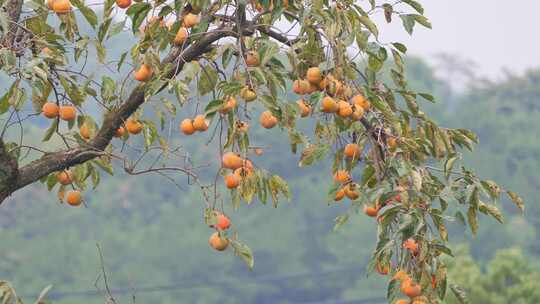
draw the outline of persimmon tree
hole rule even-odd
[[[0,66],[5,88],[0,97],[0,113],[3,125],[0,141],[0,203],[16,191],[39,181],[57,194],[60,201],[76,207],[85,202],[82,192],[98,185],[102,173],[112,174],[115,169],[130,175],[156,173],[176,182],[168,173],[186,174],[190,183],[201,189],[205,204],[203,221],[215,230],[208,243],[220,252],[230,247],[252,267],[251,249],[237,240],[242,228],[234,226],[225,214],[223,201],[235,209],[256,200],[276,206],[280,199],[291,196],[285,179],[258,165],[255,157],[265,150],[249,136],[254,132],[282,132],[302,168],[318,162],[330,162],[332,170],[328,174],[328,197],[320,199],[349,205],[348,212],[336,218],[336,229],[359,212],[373,218],[378,231],[369,269],[390,276],[388,288],[389,301],[405,296],[398,303],[438,303],[447,293],[446,268],[439,256],[449,255],[447,222],[458,221],[476,233],[480,213],[504,221],[497,204],[503,191],[522,210],[521,197],[489,180],[483,180],[459,163],[462,149],[472,150],[477,138],[470,130],[442,128],[420,109],[422,103],[435,101],[432,95],[415,91],[407,85],[404,60],[406,45],[380,37],[378,27],[386,23],[399,22],[410,35],[416,26],[431,27],[420,2],[412,0],[393,1],[329,1],[265,0],[260,2],[195,0],[155,1],[108,0],[86,4],[79,0],[0,0]],[[219,163],[213,178],[203,178],[183,147],[174,147],[174,139],[207,141],[215,150],[214,163]],[[50,125],[43,133],[43,143],[27,144],[22,138],[32,121],[45,121]],[[117,36],[129,34],[132,45],[113,45],[124,49],[117,57],[108,53]],[[96,56],[98,69],[89,69],[88,59]],[[60,139],[64,147],[49,145],[50,138]],[[150,154],[157,158],[150,163],[141,161]],[[28,161],[27,154],[38,155]]]

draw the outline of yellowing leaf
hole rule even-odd
[[[507,193],[510,198],[523,213],[525,207],[522,198],[514,192],[509,190],[508,189]]]

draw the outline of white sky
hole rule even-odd
[[[538,23],[538,13],[540,9],[540,1],[536,0],[426,0],[420,1],[424,6],[426,15],[432,23],[434,29],[428,30],[416,25],[412,38],[401,29],[401,19],[395,19],[392,26],[381,25],[382,39],[388,42],[397,40],[406,44],[411,54],[427,56],[432,58],[435,54],[443,52],[457,55],[462,58],[470,59],[478,64],[477,74],[491,78],[496,78],[502,74],[502,69],[505,68],[513,72],[521,73],[529,68],[540,67],[540,40],[537,35]]]

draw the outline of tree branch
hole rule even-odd
[[[3,46],[7,48],[12,48],[13,46],[16,35],[18,28],[18,24],[20,17],[22,9],[23,4],[23,0],[8,0],[1,8],[8,16],[8,29],[4,29],[4,36],[0,40],[0,46]]]
[[[96,136],[84,145],[61,151],[47,154],[36,160],[20,168],[9,175],[11,176],[10,183],[4,184],[0,184],[0,204],[15,191],[28,185],[53,172],[59,171],[87,161],[100,156],[111,141],[117,128],[141,106],[145,102],[144,95],[145,85],[141,84],[133,90],[126,101],[116,110],[106,114],[103,123]],[[209,32],[200,39],[185,49],[177,48],[173,48],[169,53],[162,61],[162,66],[179,60],[177,66],[165,73],[164,78],[170,79],[177,75],[182,69],[185,63],[193,60],[208,52],[210,45],[216,41],[227,36],[231,36],[233,32],[229,30],[218,29],[214,31]],[[4,155],[3,151],[0,151],[0,156]],[[0,159],[0,163],[4,163],[4,159]]]

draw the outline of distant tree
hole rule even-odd
[[[130,175],[157,173],[177,183],[168,173],[183,173],[201,190],[205,199],[204,221],[213,228],[209,243],[215,250],[226,250],[229,246],[252,267],[253,259],[250,248],[238,241],[222,203],[227,199],[236,208],[255,199],[276,206],[280,198],[289,196],[288,184],[282,178],[258,166],[253,156],[265,154],[263,147],[253,144],[250,130],[258,125],[265,129],[281,129],[289,140],[292,152],[300,154],[299,166],[304,167],[323,160],[331,160],[328,200],[350,199],[350,211],[336,219],[336,228],[345,223],[351,214],[361,211],[377,219],[378,235],[370,267],[383,274],[397,273],[399,278],[390,281],[389,293],[391,300],[402,292],[416,303],[436,302],[446,296],[446,267],[440,260],[440,254],[451,254],[445,222],[456,219],[477,232],[479,214],[484,213],[502,222],[502,215],[495,203],[503,191],[523,210],[523,200],[514,192],[500,188],[495,182],[478,178],[472,171],[457,165],[462,147],[471,150],[478,139],[470,130],[441,128],[420,109],[420,103],[435,101],[431,94],[415,92],[407,85],[403,57],[407,49],[402,43],[383,41],[373,17],[381,13],[388,24],[398,18],[410,35],[416,25],[431,27],[420,3],[414,0],[398,1],[393,4],[372,0],[360,3],[349,1],[226,1],[192,0],[139,2],[132,4],[130,0],[104,0],[101,18],[80,0],[30,0],[2,0],[0,65],[9,87],[0,99],[0,114],[4,122],[0,144],[0,203],[16,191],[39,181],[58,193],[60,201],[76,207],[84,202],[82,191],[98,186],[101,172],[112,174],[114,160]],[[208,167],[192,163],[189,152],[174,146],[174,138],[187,138],[195,133],[207,133],[206,139],[215,149],[214,163],[219,162],[215,174],[208,174]],[[24,129],[33,121],[46,119],[49,123],[41,144],[24,142]],[[108,55],[108,48],[128,26],[137,40],[118,56]],[[100,70],[90,72],[86,69],[94,48]],[[302,132],[296,124],[302,119],[310,122],[310,132]],[[52,137],[59,138],[65,145],[59,150],[48,142]],[[292,102],[283,99],[284,93],[292,90],[299,98]],[[85,31],[77,23],[84,19],[92,29]],[[391,81],[383,82],[383,71],[390,70]],[[90,114],[89,109],[98,107],[102,115]],[[26,158],[30,152],[41,154],[30,161]],[[147,167],[142,159],[154,157]],[[170,101],[167,92],[175,95],[176,102]],[[173,132],[172,124],[179,125],[180,132]],[[178,109],[191,103],[191,108]]]
[[[532,303],[539,303],[540,299],[540,291],[537,283],[540,279],[540,268],[525,257],[519,248],[507,249],[497,251],[494,257],[486,266],[484,271],[481,266],[476,263],[470,255],[466,247],[463,247],[456,252],[456,258],[448,261],[448,277],[453,282],[459,284],[467,294],[467,297],[470,303],[481,303],[492,304],[515,303],[523,304]],[[448,297],[447,302],[450,304],[461,303],[453,295]]]

